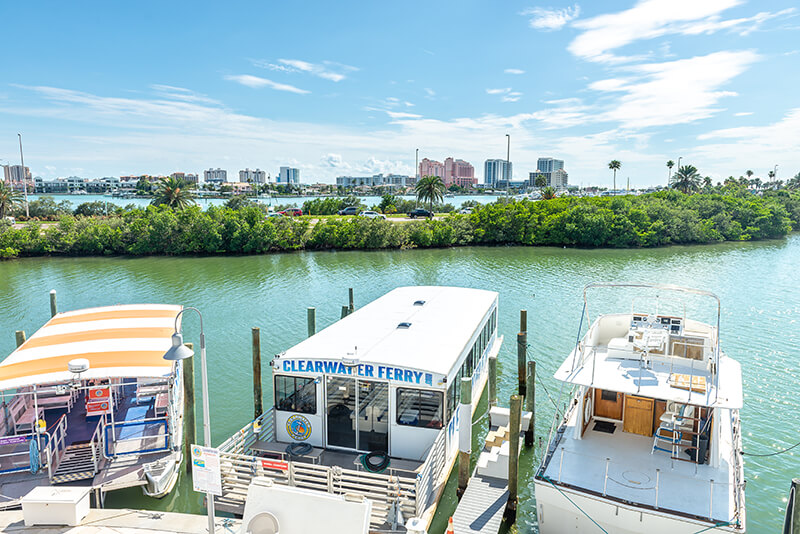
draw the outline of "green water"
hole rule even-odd
[[[208,347],[213,438],[218,444],[252,418],[250,328],[260,326],[264,359],[302,340],[306,332],[306,306],[316,306],[318,328],[337,320],[349,287],[355,287],[356,306],[363,305],[397,286],[432,284],[467,286],[500,291],[500,331],[506,340],[499,359],[499,396],[504,405],[516,386],[514,341],[520,308],[528,309],[529,335],[539,372],[554,395],[559,387],[550,377],[573,345],[581,310],[581,291],[585,283],[598,280],[673,283],[712,290],[722,298],[722,349],[742,363],[746,404],[742,412],[745,451],[768,453],[800,441],[796,387],[798,372],[796,348],[800,343],[800,292],[797,287],[800,258],[800,234],[783,241],[639,250],[583,250],[509,247],[377,252],[323,252],[227,258],[135,258],[28,259],[0,262],[0,354],[8,354],[14,349],[14,330],[34,331],[49,318],[48,290],[57,289],[60,311],[116,303],[155,302],[197,306],[204,314]],[[791,477],[800,475],[796,451],[778,456],[746,459],[748,527],[754,532],[778,531],[782,518],[784,499]],[[145,498],[138,489],[110,494],[106,505],[201,512],[201,502],[184,478],[171,496],[159,501]],[[519,532],[535,532],[532,455],[526,452],[522,460]],[[554,409],[541,387],[537,389],[538,435],[545,439]],[[442,518],[452,513],[455,501],[452,479],[434,530],[443,528]],[[186,340],[197,342],[197,320],[189,315],[185,321]]]

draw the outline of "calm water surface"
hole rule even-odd
[[[31,334],[49,318],[48,290],[57,289],[60,311],[118,303],[155,302],[197,306],[204,314],[208,347],[213,438],[216,445],[247,423],[252,415],[250,328],[261,327],[262,350],[266,359],[302,340],[306,332],[306,307],[316,305],[318,328],[337,320],[349,287],[354,287],[358,307],[401,285],[454,285],[499,290],[501,310],[499,328],[506,340],[499,361],[499,396],[504,405],[515,388],[515,342],[520,308],[529,312],[529,338],[540,375],[554,396],[559,387],[550,377],[574,343],[581,307],[582,286],[594,280],[670,283],[708,289],[722,298],[722,349],[742,363],[745,397],[742,413],[745,450],[755,453],[772,452],[800,441],[797,347],[800,343],[800,292],[798,288],[800,234],[781,241],[643,250],[583,250],[511,247],[377,252],[315,252],[262,256],[213,258],[136,258],[26,259],[0,262],[0,356],[14,349],[14,331],[21,328]],[[746,458],[748,528],[753,532],[778,531],[790,478],[800,474],[797,451],[768,458]],[[184,478],[173,494],[162,500],[147,499],[137,489],[110,494],[107,505],[201,512],[201,500]],[[535,532],[533,490],[533,454],[525,452],[522,460],[519,532]],[[537,390],[537,433],[545,441],[554,408],[540,386]],[[433,532],[441,532],[456,503],[452,478]],[[185,321],[186,340],[197,342],[197,319],[188,315]],[[474,427],[483,434],[485,425]]]

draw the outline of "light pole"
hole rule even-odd
[[[206,352],[202,315],[196,307],[183,307],[175,317],[175,331],[172,336],[172,345],[162,358],[171,361],[178,361],[191,358],[195,352],[184,344],[183,337],[178,328],[178,322],[181,316],[185,311],[190,310],[196,311],[200,318],[200,339],[201,373],[203,396],[203,410],[204,444],[206,448],[211,448],[210,419],[209,395],[207,375]],[[214,505],[213,494],[207,491],[206,495],[208,515],[208,526],[209,534],[215,533]]]
[[[776,181],[777,179],[777,172],[778,164],[776,164],[774,165],[773,176],[773,181]]]
[[[505,172],[506,176],[506,190],[508,191],[510,184],[511,179],[510,164],[510,134],[505,134],[507,138],[507,155]]]
[[[18,133],[20,149],[21,165],[22,169],[21,169],[23,185],[25,202],[26,218],[29,218],[29,208],[27,192],[27,176],[25,170],[21,133]]]
[[[682,157],[680,157],[678,158],[678,162],[677,167],[679,171],[680,169],[680,164]]]
[[[417,147],[416,151],[415,160],[415,180],[419,180],[420,177],[419,172],[419,150]]]

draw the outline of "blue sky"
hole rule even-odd
[[[300,167],[304,181],[387,172],[414,173],[414,151],[439,161],[448,156],[470,160],[482,181],[484,159],[506,157],[505,133],[510,133],[515,179],[525,178],[541,155],[565,159],[571,183],[611,186],[610,159],[623,161],[618,181],[630,179],[633,187],[665,183],[667,159],[689,163],[718,180],[750,169],[763,178],[777,163],[779,179],[800,171],[800,10],[793,1],[681,0],[568,3],[504,2],[201,2],[0,2],[2,45],[0,49],[0,161],[18,163],[17,131],[24,134],[26,161],[34,174],[49,178],[76,174],[87,177],[146,173],[199,172],[208,167],[265,169],[273,175],[282,164]]]

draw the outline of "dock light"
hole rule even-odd
[[[205,338],[202,313],[195,307],[183,307],[175,317],[175,325],[172,337],[172,345],[162,357],[167,361],[181,361],[194,356],[194,351],[184,344],[182,335],[179,330],[179,321],[183,313],[188,310],[196,311],[200,319],[200,341],[201,373],[203,396],[203,410],[204,446],[211,449],[209,394],[207,374]],[[208,534],[215,534],[214,515],[214,496],[207,492],[206,496],[208,515]]]

